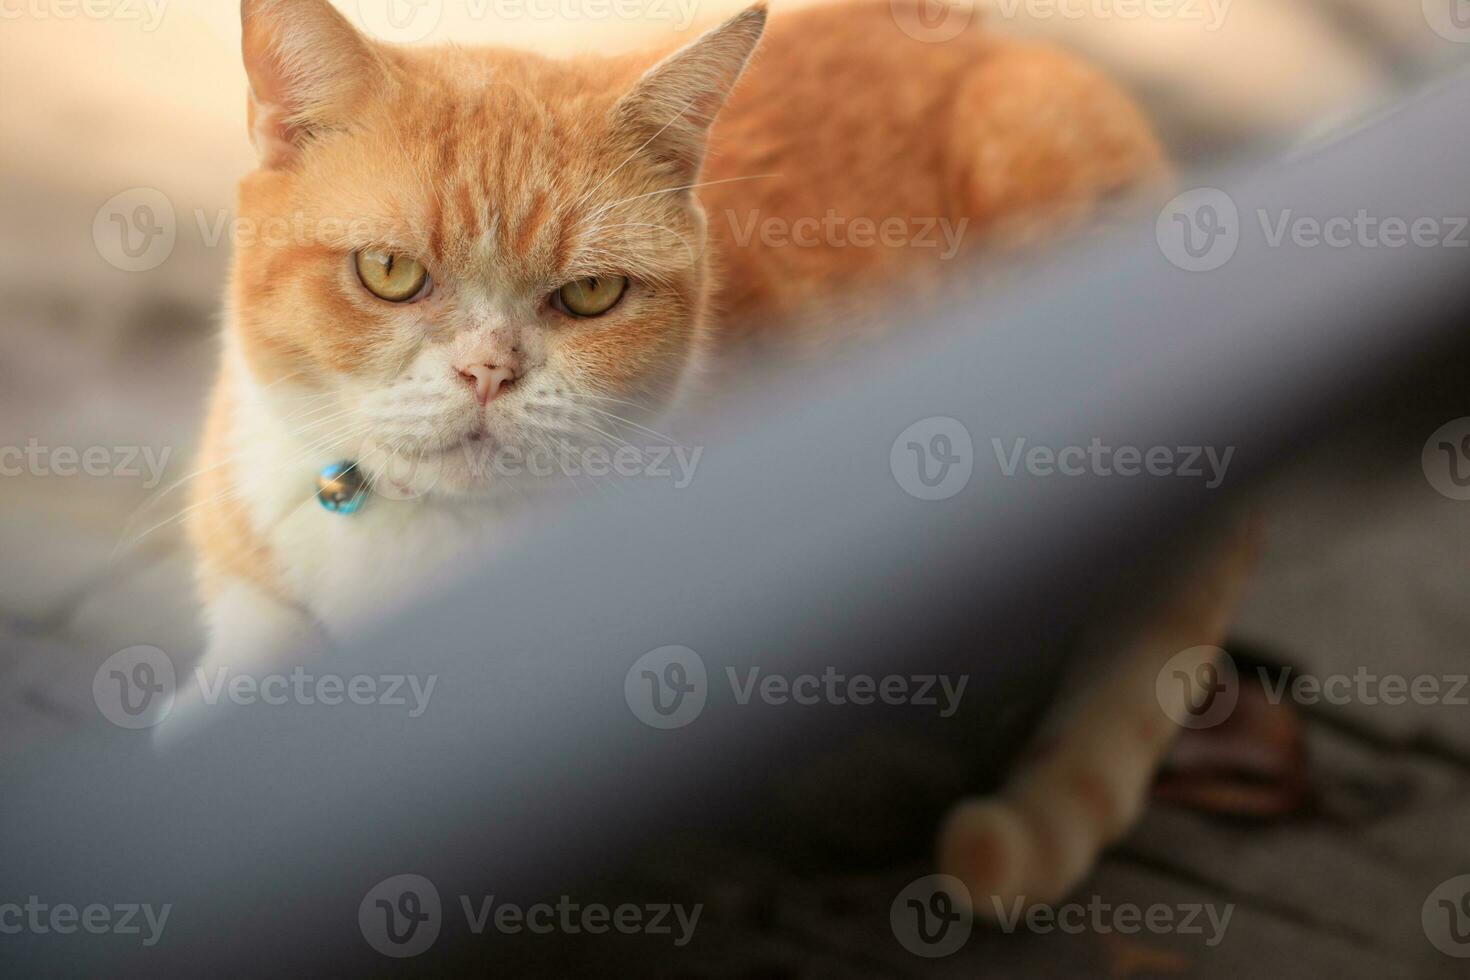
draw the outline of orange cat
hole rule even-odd
[[[211,637],[206,663],[243,670],[341,635],[470,551],[493,550],[508,533],[503,516],[529,481],[500,463],[552,445],[623,445],[657,420],[708,351],[801,320],[814,307],[860,306],[878,286],[938,282],[946,258],[1037,241],[1081,225],[1102,203],[1164,175],[1164,158],[1141,113],[1100,74],[1053,50],[1001,42],[976,31],[937,45],[901,30],[902,2],[822,7],[775,19],[763,44],[766,10],[756,5],[674,53],[554,61],[510,49],[398,48],[364,39],[324,0],[243,0],[244,56],[250,82],[249,121],[261,166],[241,182],[238,220],[249,229],[234,258],[220,376],[211,411],[192,521]],[[1022,778],[1014,796],[959,808],[945,835],[943,862],[980,892],[1048,899],[1070,886],[1135,810],[1167,732],[1140,720],[1116,738],[1072,734]],[[1228,581],[1155,634],[1138,664],[1218,638]],[[1154,706],[1152,684],[1117,696],[1139,720]]]

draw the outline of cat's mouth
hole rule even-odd
[[[484,424],[478,423],[458,434],[433,440],[377,438],[364,445],[359,462],[374,495],[390,499],[411,500],[436,495],[460,496],[493,483],[494,467],[487,462],[497,451],[497,441]]]

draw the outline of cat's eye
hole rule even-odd
[[[586,277],[569,283],[553,294],[552,303],[558,310],[579,317],[595,317],[605,314],[619,302],[628,288],[627,277]]]
[[[427,290],[429,283],[428,272],[420,262],[408,257],[380,251],[363,251],[357,253],[354,258],[357,274],[364,287],[374,295],[389,302],[404,303],[420,298]]]

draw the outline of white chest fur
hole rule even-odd
[[[483,500],[452,501],[427,496],[405,500],[371,494],[358,512],[349,515],[328,511],[316,500],[317,476],[323,466],[350,457],[351,445],[302,435],[302,428],[283,420],[280,395],[260,388],[236,360],[236,445],[241,450],[233,474],[257,531],[267,539],[289,595],[335,638],[393,610],[431,587],[440,575],[450,575],[505,543],[509,529],[502,508]]]

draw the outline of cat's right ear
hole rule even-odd
[[[241,0],[243,58],[250,85],[249,114],[251,137],[264,168],[287,167],[297,158],[302,147],[317,134],[346,125],[354,103],[363,92],[384,78],[386,70],[370,43],[326,0]]]
[[[748,63],[764,31],[767,15],[765,0],[761,0],[650,68],[614,108],[618,124],[642,138],[641,150],[671,167],[677,179],[693,181],[701,166],[710,127]]]

